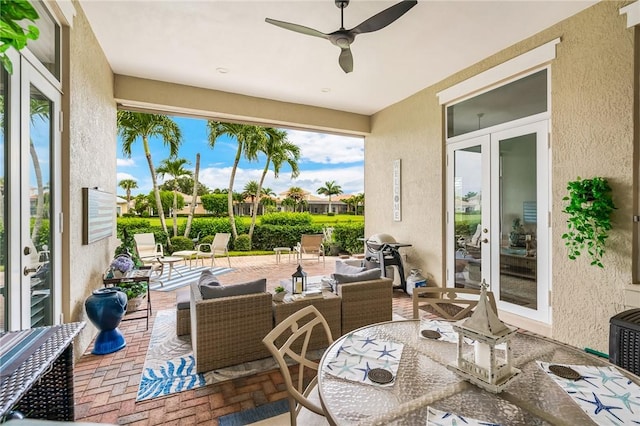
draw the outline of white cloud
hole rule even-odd
[[[135,166],[135,161],[131,158],[117,158],[116,163],[117,167],[131,167]]]
[[[300,147],[301,153],[301,160],[315,163],[326,164],[339,164],[360,162],[364,161],[364,139],[360,137],[351,137],[309,132],[305,131],[288,130],[287,132],[289,141]]]
[[[138,181],[138,178],[128,173],[118,172],[116,176],[116,177],[118,184],[121,180],[130,179],[136,181]]]
[[[290,173],[280,173],[279,178],[275,179],[271,171],[267,174],[263,186],[270,188],[277,194],[282,192],[293,186],[297,186],[316,195],[316,190],[328,181],[335,181],[342,189],[345,194],[354,194],[364,192],[364,177],[363,166],[350,166],[352,167],[325,169],[321,170],[304,170],[297,179],[290,179]],[[200,171],[200,181],[212,190],[216,188],[224,189],[228,187],[231,167],[222,168],[205,168]],[[237,168],[234,184],[234,191],[241,192],[247,182],[252,180],[259,181],[263,169],[245,169]]]

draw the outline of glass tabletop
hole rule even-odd
[[[327,372],[328,365],[335,357],[348,335],[336,340],[325,353],[321,361],[318,377],[319,393],[329,421],[333,424],[345,425],[358,424],[374,425],[401,424],[426,424],[428,407],[503,425],[512,424],[543,425],[550,424],[594,424],[590,417],[539,367],[536,361],[564,364],[598,366],[614,366],[605,360],[552,340],[524,333],[516,333],[511,343],[515,368],[522,370],[501,394],[494,394],[469,383],[446,367],[456,360],[456,344],[448,341],[426,339],[420,335],[421,323],[418,319],[375,324],[352,332],[364,336],[388,340],[404,344],[399,368],[393,386],[388,387],[345,380]],[[639,385],[640,379],[623,370],[619,371]]]

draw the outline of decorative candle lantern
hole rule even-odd
[[[301,265],[299,264],[296,271],[292,275],[292,294],[300,294],[304,291],[306,291],[307,283],[307,273],[303,271]]]
[[[469,381],[486,390],[499,394],[506,386],[520,371],[512,366],[512,356],[510,342],[512,335],[516,332],[515,328],[508,327],[501,321],[493,310],[488,300],[487,293],[488,284],[483,280],[481,287],[480,299],[473,313],[470,317],[455,323],[452,328],[458,333],[457,362],[447,365],[449,369],[454,371]],[[463,345],[465,337],[474,341],[473,346],[473,351],[467,350],[469,345]]]

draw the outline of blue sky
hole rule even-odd
[[[295,185],[314,194],[316,190],[328,181],[334,181],[340,186],[345,194],[355,194],[364,192],[364,139],[294,130],[287,130],[289,141],[300,147],[301,155],[299,163],[300,175],[295,179],[291,179],[290,167],[283,166],[276,180],[272,171],[267,174],[264,185],[278,194]],[[190,164],[185,167],[194,172],[196,154],[200,152],[200,182],[212,190],[216,188],[228,188],[231,169],[236,150],[236,141],[226,137],[217,139],[214,150],[207,145],[206,120],[180,117],[172,117],[181,128],[183,141],[177,158],[186,158]],[[133,195],[150,192],[152,188],[151,179],[141,140],[136,141],[132,148],[131,158],[126,158],[122,152],[122,142],[118,136],[117,167],[117,183],[124,179],[135,179],[139,187],[132,191]],[[248,162],[242,159],[238,167],[233,190],[240,192],[248,181],[254,180],[258,181],[265,164],[265,157],[261,155],[257,162]],[[149,141],[154,167],[169,156],[168,150],[160,139],[153,138]],[[123,195],[125,191],[118,187],[118,194]]]

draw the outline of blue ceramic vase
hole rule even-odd
[[[101,331],[95,339],[94,348],[91,353],[99,355],[115,352],[125,347],[126,343],[123,335],[117,328],[121,321],[125,313],[127,304],[127,296],[117,287],[96,289],[85,301],[85,308],[90,321]]]

